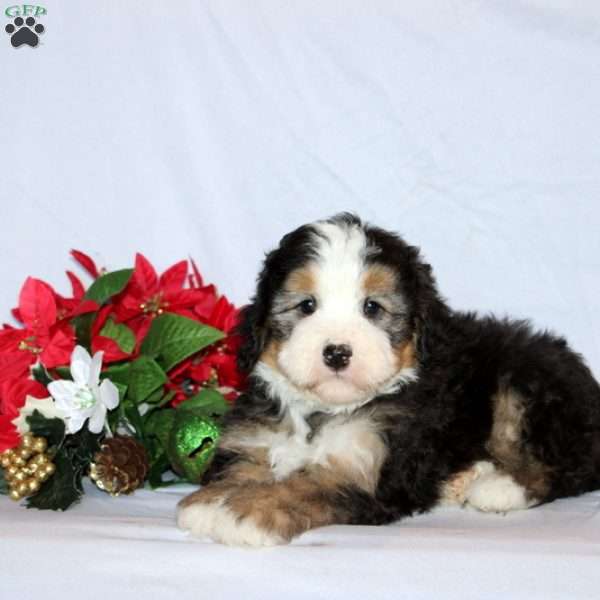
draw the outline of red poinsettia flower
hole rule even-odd
[[[95,303],[81,299],[74,304],[59,297],[49,285],[42,281],[30,277],[25,281],[19,296],[19,307],[12,312],[26,327],[19,329],[7,326],[0,330],[0,365],[15,359],[15,368],[22,371],[25,364],[30,365],[40,360],[47,368],[68,364],[70,356],[75,344],[75,337],[73,329],[68,321],[69,318],[98,308]]]
[[[180,261],[168,269],[159,277],[150,262],[141,254],[137,254],[134,271],[128,285],[115,301],[114,312],[119,322],[127,322],[137,317],[147,320],[165,312],[175,313],[194,318],[193,307],[205,301],[207,296],[215,296],[214,287],[185,289],[184,285],[187,279],[188,266],[186,261]]]
[[[20,442],[20,436],[15,426],[12,421],[18,417],[20,409],[24,406],[27,396],[31,396],[41,399],[48,397],[48,392],[44,386],[34,380],[18,378],[10,378],[3,381],[0,385],[0,452],[16,447]]]
[[[219,389],[228,400],[233,400],[245,386],[246,381],[244,376],[238,371],[236,357],[241,341],[240,337],[234,332],[239,320],[239,310],[223,295],[216,303],[211,312],[207,316],[206,323],[228,334],[226,338],[184,361],[169,373],[170,380],[166,387],[176,393],[171,404],[176,406],[205,387],[213,387]]]

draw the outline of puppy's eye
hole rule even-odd
[[[316,310],[316,300],[313,298],[308,298],[299,303],[298,307],[303,314],[308,315],[313,314]]]
[[[377,302],[371,299],[366,299],[363,306],[363,312],[367,318],[375,318],[384,310],[382,306]]]

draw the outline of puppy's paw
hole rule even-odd
[[[509,475],[495,471],[488,472],[483,474],[472,483],[467,492],[467,504],[483,512],[504,512],[525,509],[536,503],[527,497],[526,490],[521,486]]]
[[[263,547],[288,543],[285,539],[274,532],[262,528],[249,517],[241,518],[225,504],[225,500],[221,499],[206,503],[201,501],[186,503],[178,508],[177,523],[180,528],[188,531],[195,537],[208,537],[216,541],[227,545],[238,546]]]

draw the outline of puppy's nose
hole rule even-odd
[[[352,354],[352,350],[350,346],[345,344],[336,345],[334,344],[328,344],[323,351],[323,359],[325,364],[330,368],[336,371],[341,370],[347,367],[350,361]]]

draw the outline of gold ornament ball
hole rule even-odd
[[[22,438],[21,446],[25,448],[29,448],[29,447],[33,446],[34,440],[34,436],[30,433],[25,433]]]
[[[32,479],[27,480],[28,495],[34,494],[39,490],[41,486],[40,482],[36,479],[34,478],[30,478]]]
[[[18,451],[18,456],[26,460],[30,458],[34,452],[34,448],[21,447]]]
[[[21,456],[18,455],[14,457],[12,463],[13,464],[19,467],[22,467],[26,465],[26,460],[21,457]]]
[[[12,457],[4,454],[0,457],[0,466],[5,469],[11,465],[12,463]]]
[[[46,479],[53,475],[56,469],[55,465],[53,463],[49,462],[44,467],[42,471],[44,479]]]
[[[5,475],[8,480],[13,480],[16,475],[20,470],[16,465],[11,464],[5,471]]]
[[[21,483],[27,479],[28,478],[28,474],[23,469],[19,469],[14,475],[13,480],[17,483]]]
[[[43,438],[34,438],[33,444],[32,447],[34,451],[41,454],[42,453],[47,449],[47,443],[45,439]]]
[[[15,488],[21,496],[26,496],[28,493],[28,484],[25,482],[20,482],[16,488]]]
[[[18,489],[12,488],[9,492],[9,496],[12,500],[17,501],[21,500],[22,497],[17,490]]]

